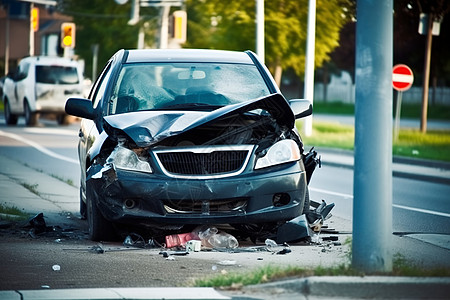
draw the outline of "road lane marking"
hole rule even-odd
[[[338,196],[346,198],[353,198],[353,195],[341,193],[335,192],[330,191],[316,188],[310,187],[309,186],[309,190],[310,190],[314,191],[331,195]]]
[[[78,137],[78,131],[76,130],[63,129],[49,128],[24,128],[24,132],[30,133],[45,134],[60,135],[64,135]]]
[[[26,139],[18,135],[12,133],[8,133],[0,130],[0,135],[11,138],[26,144],[45,154],[54,158],[55,158],[69,162],[77,165],[79,164],[78,160],[75,160],[68,157],[63,156],[52,151],[32,141]]]
[[[392,203],[392,207],[396,207],[396,208],[408,210],[438,216],[446,217],[450,217],[450,214],[446,213],[429,210],[411,207],[401,205],[393,204]],[[309,187],[309,189],[313,191],[341,197],[353,199],[353,195],[341,193],[334,192],[316,188]]]
[[[393,208],[394,207],[407,210],[429,214],[446,217],[450,217],[450,214],[446,213],[433,211],[429,210],[422,209],[409,207],[400,205],[393,204]]]

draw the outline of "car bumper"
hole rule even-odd
[[[91,177],[88,173],[87,188],[91,190],[93,199],[106,219],[118,223],[137,225],[186,224],[245,224],[268,223],[290,220],[302,214],[306,188],[306,176],[301,163],[292,163],[278,168],[264,171],[254,172],[250,175],[243,175],[226,178],[205,180],[191,179],[178,179],[111,168],[107,171],[103,171],[101,177],[92,178],[92,174],[98,173],[101,167],[90,170]]]

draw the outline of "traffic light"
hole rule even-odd
[[[75,29],[76,31],[75,23],[69,23],[65,22],[67,23],[62,23],[61,28],[61,47],[66,48],[74,48],[75,46]]]
[[[177,41],[181,43],[182,43],[186,42],[187,22],[187,13],[184,11],[178,10],[180,11],[177,11],[173,12],[173,38]]]
[[[39,27],[39,9],[35,7],[31,9],[31,19],[30,17],[31,23],[31,27],[34,32],[38,31]]]

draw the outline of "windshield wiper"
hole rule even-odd
[[[223,105],[215,105],[204,103],[178,103],[180,104],[176,104],[164,106],[154,110],[175,110],[180,109],[199,110],[197,109],[206,110],[214,110],[223,107]]]

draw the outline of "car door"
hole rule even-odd
[[[86,169],[90,166],[90,162],[91,158],[89,154],[89,150],[92,146],[95,141],[98,137],[100,133],[96,125],[95,120],[83,119],[81,125],[79,135],[80,138],[78,148],[80,161],[81,171],[81,185],[85,191],[86,175]],[[111,75],[111,62],[109,62],[104,69],[94,84],[89,97],[92,100],[93,108],[97,110],[101,109],[99,105],[102,99],[108,82]],[[99,116],[101,119],[101,112]]]
[[[24,61],[19,64],[18,72],[16,77],[14,81],[15,83],[14,89],[15,101],[11,103],[13,110],[23,114],[24,110],[24,100],[27,99],[30,103],[34,103],[34,96],[35,98],[34,91],[35,87],[34,80],[30,73],[30,62]]]

